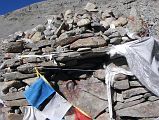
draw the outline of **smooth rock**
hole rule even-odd
[[[90,19],[81,19],[81,20],[77,22],[77,25],[80,27],[85,26],[91,23]]]
[[[129,83],[128,79],[124,79],[126,80],[114,81],[113,86],[114,89],[123,90],[125,90],[129,88],[130,86],[129,87]]]
[[[137,105],[130,107],[119,110],[116,111],[116,113],[120,116],[125,116],[136,117],[140,117],[138,118],[142,117],[146,118],[147,117],[159,117],[159,111],[158,113],[159,109],[159,106],[158,108],[159,104],[159,101],[149,102],[150,101],[142,103],[141,103]]]
[[[149,92],[143,88],[139,87],[140,88],[133,88],[122,92],[124,98],[128,98],[138,95],[143,94]]]
[[[14,80],[19,80],[33,77],[36,75],[34,74],[23,74],[19,72],[12,72],[10,73],[6,73],[2,75],[5,79],[3,80],[7,81]]]
[[[107,44],[105,40],[103,38],[99,37],[88,37],[90,38],[80,39],[79,39],[70,45],[70,48],[73,49],[85,47],[101,47],[106,45]]]

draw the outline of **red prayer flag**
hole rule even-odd
[[[94,120],[84,112],[79,109],[80,108],[75,108],[74,110],[75,116],[75,120]]]

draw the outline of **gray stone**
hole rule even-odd
[[[126,101],[124,102],[129,102],[137,100],[143,98],[141,97],[145,97],[143,95],[139,95],[137,96],[132,97],[124,100]]]
[[[137,81],[130,81],[130,86],[135,87],[141,87],[142,85]]]
[[[16,99],[20,99],[24,98],[23,91],[19,91],[21,92],[8,93],[5,95],[1,96],[1,99],[5,101],[16,100]]]
[[[23,74],[19,72],[10,72],[12,73],[7,73],[3,74],[4,80],[6,81],[15,80],[19,80],[33,77],[36,75],[34,74]]]
[[[82,34],[68,37],[64,38],[60,38],[56,40],[55,45],[55,47],[60,46],[62,46],[70,44],[74,42],[79,39],[90,37],[91,37],[95,34],[89,33],[84,33],[86,34]]]
[[[127,79],[127,75],[120,73],[118,74],[116,74],[114,78],[115,81],[118,81]]]
[[[77,52],[85,51],[88,51],[92,49],[89,47],[85,47],[87,48],[79,48],[78,47]]]
[[[7,120],[22,120],[23,119],[23,115],[21,114],[12,113],[8,113],[7,118]]]
[[[107,43],[106,42],[103,38],[99,37],[88,37],[90,38],[79,39],[70,45],[70,48],[73,49],[85,47],[101,47],[106,46]]]
[[[33,42],[37,42],[43,39],[44,36],[43,36],[41,32],[35,32],[33,36],[32,35],[31,39]]]
[[[45,36],[52,36],[53,35],[55,31],[53,30],[45,30],[44,33]]]
[[[114,81],[113,86],[114,89],[123,90],[125,90],[129,88],[130,86],[129,87],[129,83],[128,79],[124,79],[126,80]]]
[[[9,87],[9,93],[13,93],[18,91],[15,87],[11,87],[10,89]]]
[[[12,107],[15,106],[25,106],[29,105],[26,99],[18,99],[20,100],[7,101],[5,101],[6,106]]]
[[[159,117],[159,111],[158,113],[159,109],[159,106],[158,108],[159,104],[159,101],[149,102],[150,101],[142,103],[141,103],[137,105],[130,107],[119,110],[116,111],[117,115],[122,116],[138,117],[145,117],[143,118],[150,117]]]
[[[141,88],[133,88],[129,90],[123,91],[122,93],[124,98],[130,98],[130,97],[142,94],[149,92],[143,88],[139,87]]]
[[[84,9],[90,12],[97,12],[98,10],[96,5],[92,3],[88,2]]]
[[[51,46],[52,42],[53,42],[55,41],[46,40],[42,40],[36,43],[36,47],[41,48],[48,46]]]
[[[62,28],[63,30],[65,26],[65,22],[62,22],[60,26],[59,25],[58,30],[57,28],[54,34],[58,36],[61,34]]]
[[[114,45],[118,45],[121,44],[122,40],[122,38],[120,37],[113,37],[115,38],[111,38],[109,43]]]
[[[105,70],[103,69],[98,69],[100,70],[96,70],[93,74],[94,77],[100,79],[101,80],[105,80]]]
[[[7,59],[9,60],[5,60],[0,67],[0,69],[5,69],[3,68],[12,67],[10,68],[20,66],[21,63],[20,62],[18,59]]]
[[[5,51],[9,53],[21,53],[23,51],[24,47],[22,42],[10,42],[8,43],[7,43],[5,47]]]
[[[23,63],[41,63],[43,61],[42,58],[30,57],[31,58],[27,58],[23,59]]]
[[[22,81],[27,84],[30,85],[36,81],[37,79],[37,77],[35,77],[31,78],[23,79]]]
[[[141,99],[129,102],[124,103],[118,102],[117,103],[114,108],[116,111],[121,109],[128,108],[132,106],[136,105],[145,101],[144,97],[143,99],[142,97]]]
[[[90,51],[76,52],[71,52],[63,53],[59,53],[59,56],[57,56],[56,60],[60,62],[68,61],[73,60],[77,60],[89,58],[95,58],[99,57],[106,56],[106,51],[107,51],[109,50],[104,47],[98,47],[100,48],[95,48],[91,50],[91,53]]]
[[[19,72],[29,74],[34,72],[34,65],[32,64],[24,64],[18,67],[17,68],[17,69]]]
[[[85,26],[91,23],[90,19],[88,19],[84,18],[86,19],[81,19],[81,20],[77,22],[77,25],[80,27]]]
[[[116,98],[117,96],[116,101],[121,102],[123,102],[124,101],[123,96],[122,94],[118,93],[117,94]]]
[[[159,97],[155,96],[151,96],[147,99],[150,101],[155,101],[159,99]]]
[[[37,30],[35,31],[42,32],[46,29],[44,25],[40,24],[34,28]]]
[[[42,52],[48,54],[52,52],[53,52],[54,49],[51,47],[44,47],[46,48],[42,48]]]

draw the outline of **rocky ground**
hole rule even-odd
[[[103,10],[105,10],[105,8],[109,8],[113,9],[114,14],[117,16],[122,14],[127,15],[130,13],[130,10],[132,6],[135,6],[138,11],[138,12],[144,20],[149,21],[154,25],[158,25],[159,20],[159,10],[158,6],[159,2],[158,0],[97,0],[99,1],[93,0],[57,0],[59,1],[53,0],[48,0],[43,2],[35,4],[20,10],[10,13],[0,17],[0,38],[7,37],[8,35],[20,30],[24,31],[44,22],[45,22],[46,18],[45,17],[46,15],[55,14],[59,14],[60,12],[64,12],[65,10],[70,9],[77,11],[84,7],[87,2],[89,1],[96,4],[97,6]],[[156,28],[157,30],[159,29],[157,28]]]
[[[0,32],[2,45],[2,51],[0,71],[0,81],[1,99],[4,100],[7,107],[3,108],[2,111],[7,114],[9,120],[21,120],[23,116],[22,108],[28,104],[23,95],[25,88],[35,81],[35,73],[34,66],[38,67],[40,72],[43,73],[55,89],[69,101],[83,110],[93,118],[100,120],[104,120],[108,119],[108,102],[107,91],[105,83],[105,73],[104,64],[110,65],[117,67],[128,69],[128,67],[125,58],[121,57],[116,59],[111,59],[107,52],[111,46],[121,44],[135,40],[139,37],[149,36],[152,34],[156,36],[158,20],[158,8],[157,7],[158,1],[138,0],[121,0],[105,1],[101,0],[97,2],[93,1],[87,4],[88,1],[60,1],[53,1],[49,1],[36,4],[1,17],[1,28]],[[152,120],[159,117],[159,98],[153,94],[142,85],[135,76],[127,76],[123,74],[119,74],[114,77],[114,82],[111,86],[113,92],[112,97],[113,105],[114,119],[125,120]],[[20,55],[40,55],[37,57],[23,57]],[[72,115],[66,115],[65,120],[72,120]],[[48,54],[52,54],[52,56],[41,57],[41,55],[48,55]],[[77,71],[80,69],[89,71]]]

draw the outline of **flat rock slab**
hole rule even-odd
[[[87,37],[89,38],[79,39],[70,45],[70,48],[73,49],[81,48],[86,47],[101,47],[106,45],[106,42],[103,38],[99,37]]]
[[[141,88],[135,88],[124,91],[123,91],[122,95],[123,93],[123,98],[130,98],[130,97],[142,94],[149,92],[145,89],[140,87]]]
[[[7,73],[2,76],[5,78],[5,81],[15,80],[19,80],[29,78],[35,77],[35,74],[23,74],[19,72],[10,72],[12,73]]]
[[[1,96],[1,99],[6,101],[11,100],[15,100],[24,98],[23,93],[23,91],[21,91],[19,92],[9,93],[5,95]]]
[[[123,116],[138,117],[159,117],[159,111],[158,113],[159,109],[159,101],[155,101],[153,102],[146,102],[130,107],[119,110],[116,111],[119,116]]]
[[[61,91],[67,99],[69,101],[75,105],[76,106],[80,108],[88,114],[93,118],[106,108],[107,108],[108,104],[107,100],[106,89],[105,85],[100,81],[95,78],[85,80],[77,81],[76,80],[77,84],[75,87],[70,87],[74,89],[72,89],[68,88],[67,83],[63,82],[62,81],[62,85],[60,85],[60,89]]]
[[[108,48],[104,47],[99,47],[101,48],[95,48],[90,51],[79,52],[75,52],[61,53],[59,55],[56,59],[57,61],[61,62],[73,60],[76,60],[90,58],[94,58],[98,57],[105,56],[107,55],[106,51],[108,51]]]
[[[5,105],[10,107],[15,106],[25,106],[29,105],[27,101],[25,100],[27,99],[18,99],[20,100],[7,101],[5,101]]]

